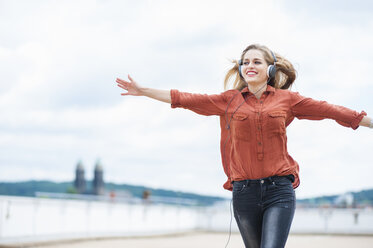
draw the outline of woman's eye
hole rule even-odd
[[[247,61],[246,61],[242,63],[244,64],[243,65],[247,66],[251,63]],[[253,63],[258,65],[262,63],[259,61],[256,61]]]

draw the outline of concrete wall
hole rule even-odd
[[[141,202],[113,202],[34,198],[0,196],[0,244],[17,240],[40,239],[79,238],[114,236],[156,235],[199,230],[228,232],[231,224],[232,232],[239,232],[230,211],[230,202],[222,202],[214,206],[208,207],[188,206]],[[373,234],[373,210],[343,209],[297,209],[292,226],[291,233],[342,233]]]

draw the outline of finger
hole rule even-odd
[[[117,86],[125,90],[127,90],[129,89],[125,86],[118,84]]]
[[[116,81],[118,83],[125,84],[129,84],[130,82],[124,80],[119,78],[117,78]]]
[[[122,96],[131,95],[128,93],[121,93]]]
[[[124,82],[117,82],[118,86],[120,85],[120,86],[128,88],[130,85],[130,83]]]
[[[125,87],[127,86],[119,83],[116,85],[121,88],[127,88],[129,87]]]
[[[132,83],[134,81],[130,75],[128,73],[128,78]]]

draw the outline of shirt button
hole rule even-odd
[[[261,142],[258,142],[258,145],[261,145]]]
[[[263,104],[263,101],[260,101],[261,104]]]

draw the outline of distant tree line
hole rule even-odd
[[[151,196],[179,198],[188,199],[196,201],[200,205],[209,205],[222,200],[226,200],[224,197],[208,196],[190,193],[169,190],[159,189],[153,189],[148,187],[123,184],[105,183],[105,190],[109,195],[111,191],[112,192],[128,192],[131,196],[139,198],[143,198],[144,191],[148,191]],[[77,193],[75,188],[73,182],[64,182],[60,183],[48,181],[26,181],[24,182],[6,182],[0,183],[0,195],[25,196],[30,197],[34,197],[36,192],[66,193]]]
[[[201,195],[197,194],[184,192],[161,189],[153,189],[148,187],[124,184],[105,183],[105,190],[107,193],[114,192],[128,192],[132,197],[142,198],[145,191],[149,192],[151,196],[179,198],[188,199],[196,201],[201,205],[210,205],[218,201],[227,200],[227,199],[221,197]],[[6,182],[0,183],[0,195],[25,196],[30,197],[34,197],[36,192],[67,193],[77,193],[75,188],[73,182],[64,182],[60,183],[48,181],[26,181],[24,182]],[[323,196],[297,200],[298,203],[306,205],[333,205],[338,196],[339,195],[333,195],[329,196]],[[350,193],[353,195],[355,205],[369,205],[373,206],[373,189]]]

